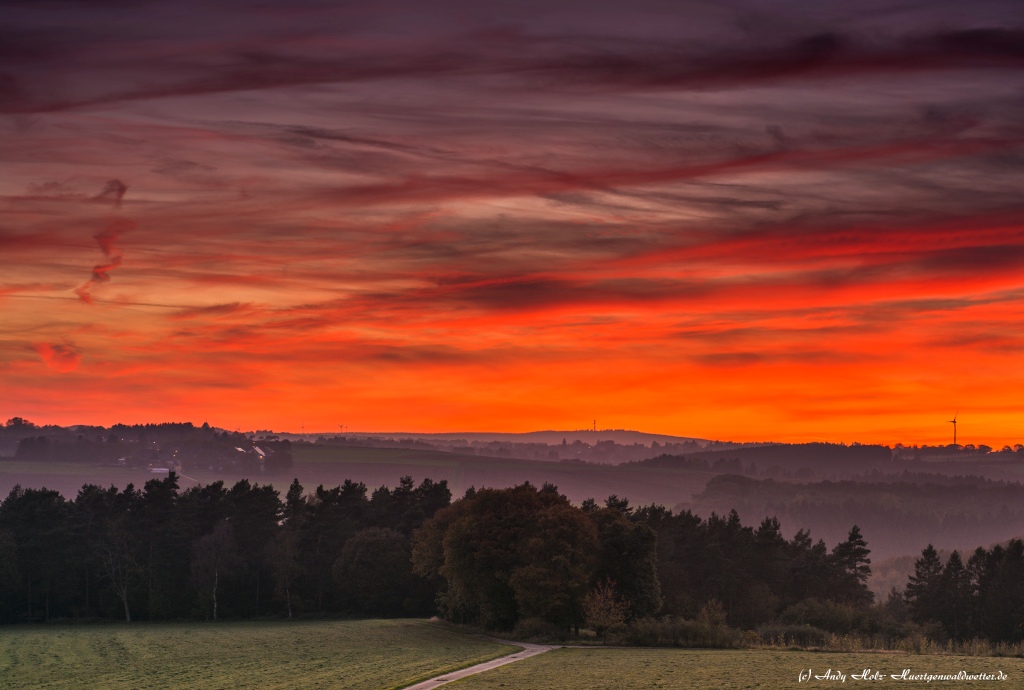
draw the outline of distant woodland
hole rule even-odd
[[[290,462],[288,451],[293,440],[269,431],[242,433],[186,423],[171,423],[102,427],[81,425],[73,427],[39,426],[16,416],[0,427],[0,456],[21,460],[143,466],[174,464],[182,469],[244,467],[250,471],[259,470],[260,452],[274,451],[275,455],[263,469],[265,473],[286,472]],[[640,443],[623,444],[610,440],[599,440],[591,445],[578,440],[551,443],[464,439],[454,440],[369,436],[320,436],[315,438],[299,436],[294,442],[323,447],[397,448],[499,458],[608,464],[642,460],[656,453],[688,453],[741,448],[744,444],[714,441],[666,443],[655,442],[649,447]]]
[[[250,471],[259,469],[258,462],[272,451],[278,455],[264,464],[263,472],[287,472],[290,460],[288,452],[292,443],[330,447],[398,448],[500,458],[608,465],[620,464],[646,468],[671,468],[791,480],[852,479],[871,473],[933,472],[941,468],[945,474],[968,474],[982,463],[1024,463],[1024,445],[994,450],[986,446],[889,447],[876,445],[817,443],[795,444],[761,443],[738,443],[712,440],[623,444],[610,439],[587,443],[563,438],[561,444],[507,440],[435,439],[370,436],[288,436],[266,431],[245,433],[183,423],[66,427],[37,425],[16,416],[0,427],[0,458],[63,462],[133,465],[176,464],[183,469],[234,467],[244,463]]]
[[[797,483],[730,475],[721,475],[711,479],[704,490],[684,505],[700,514],[721,513],[734,509],[743,517],[775,516],[786,526],[811,526],[826,540],[840,539],[851,524],[857,524],[869,535],[877,559],[907,554],[908,546],[935,543],[967,545],[989,544],[1024,535],[1024,486],[1016,482],[997,482],[977,477],[948,478],[939,476],[915,475],[889,477],[887,481],[832,481]]]
[[[1019,540],[991,551],[979,550],[964,563],[951,556],[945,564],[926,549],[905,589],[876,604],[865,583],[871,571],[870,547],[858,526],[851,525],[845,538],[830,547],[803,530],[786,540],[774,518],[743,526],[737,513],[706,518],[653,505],[636,508],[616,496],[575,506],[552,485],[471,490],[454,502],[445,482],[403,480],[397,487],[371,490],[355,481],[307,492],[296,480],[283,497],[272,486],[240,481],[229,487],[220,482],[180,490],[174,472],[136,489],[84,485],[72,501],[51,490],[15,488],[0,505],[0,621],[41,622],[63,619],[171,620],[275,617],[440,615],[502,631],[539,625],[565,631],[707,619],[740,629],[796,629],[898,636],[916,630],[955,639],[979,634],[994,640],[1019,641],[1024,634],[1024,557]]]
[[[975,474],[996,467],[1011,467],[1024,464],[1024,445],[1006,446],[997,451],[985,445],[906,447],[898,444],[895,448],[877,445],[821,443],[799,444],[749,444],[743,447],[719,448],[712,446],[692,452],[677,454],[663,452],[653,457],[630,463],[636,466],[711,471],[765,478],[809,481],[817,479],[861,479],[868,475],[883,476],[910,473],[938,473],[951,476]]]
[[[115,425],[109,428],[80,426],[72,428],[52,426],[40,427],[20,418],[12,418],[0,430],[0,447],[12,450],[11,459],[47,463],[77,463],[104,466],[159,467],[181,471],[198,468],[231,469],[254,474],[272,474],[287,473],[292,466],[291,442],[272,435],[256,440],[252,435],[215,429],[207,425],[196,427],[190,423],[170,423],[143,425]]]

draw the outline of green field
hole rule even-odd
[[[369,621],[341,621],[205,624],[180,624],[19,627],[0,628],[0,686],[6,689],[53,688],[153,689],[160,688],[200,688],[204,690],[248,688],[274,690],[318,688],[379,690],[400,686],[507,654],[516,648],[460,634],[434,622],[403,620],[373,620]]]
[[[568,688],[591,690],[676,690],[700,688],[729,689],[771,689],[844,687],[895,688],[920,687],[977,687],[1024,688],[1024,658],[967,657],[869,653],[820,653],[766,650],[604,649],[560,649],[461,680],[444,688],[454,690],[561,690]],[[961,681],[931,682],[904,680],[859,681],[850,677],[867,669],[878,670],[885,674],[899,674],[908,667],[913,673],[1002,672],[1009,676],[1005,682]],[[830,669],[847,674],[846,682],[813,679],[808,682],[798,683],[799,672],[809,670],[820,676]]]

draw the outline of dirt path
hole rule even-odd
[[[541,645],[501,640],[496,640],[505,644],[523,647],[521,651],[486,662],[448,673],[439,676],[407,687],[402,690],[432,690],[447,683],[472,675],[486,671],[527,658],[541,654],[560,647],[560,645]]]

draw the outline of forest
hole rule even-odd
[[[1004,546],[998,544],[987,550],[982,547],[976,549],[965,564],[959,552],[953,550],[944,565],[933,545],[928,545],[917,560],[905,592],[905,600],[910,614],[918,622],[940,626],[945,635],[953,639],[986,638],[996,640],[1020,640],[1024,629],[1024,540],[1012,539]]]
[[[960,547],[964,548],[1006,540],[1024,534],[1024,485],[1017,482],[992,481],[981,477],[951,477],[909,473],[870,481],[832,481],[796,483],[731,475],[719,475],[709,480],[704,490],[685,503],[685,507],[703,515],[736,509],[742,517],[773,515],[791,530],[797,526],[810,527],[827,540],[838,540],[854,523],[872,537],[872,548],[877,560],[916,552],[920,546],[931,542],[947,548]]]
[[[0,621],[236,619],[443,615],[446,619],[506,631],[537,624],[568,632],[648,621],[690,620],[711,614],[733,628],[755,630],[781,625],[844,633],[901,635],[917,629],[945,639],[981,636],[1000,641],[1020,641],[1024,611],[1024,562],[1019,541],[988,551],[980,548],[964,565],[956,553],[944,564],[926,550],[905,589],[876,604],[866,585],[871,563],[869,545],[856,524],[831,548],[805,530],[786,540],[775,518],[744,526],[736,511],[703,519],[688,511],[676,513],[657,505],[634,507],[618,496],[574,505],[552,485],[473,489],[454,502],[446,483],[404,477],[397,487],[372,490],[354,481],[306,492],[296,479],[283,497],[270,485],[216,482],[181,490],[174,472],[135,489],[84,485],[72,501],[51,490],[16,487],[0,505]]]

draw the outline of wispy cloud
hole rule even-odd
[[[39,356],[46,365],[55,372],[66,373],[76,370],[81,362],[82,355],[74,346],[66,343],[37,343],[34,347]]]
[[[106,260],[105,263],[94,265],[89,279],[74,291],[82,301],[88,304],[94,304],[92,289],[98,284],[110,282],[110,272],[121,266],[123,257],[121,252],[116,245],[122,235],[132,230],[136,227],[135,223],[122,218],[113,218],[105,229],[93,237]],[[123,184],[115,193],[116,205],[120,206],[120,199],[124,192]],[[109,192],[105,189],[104,194]]]

